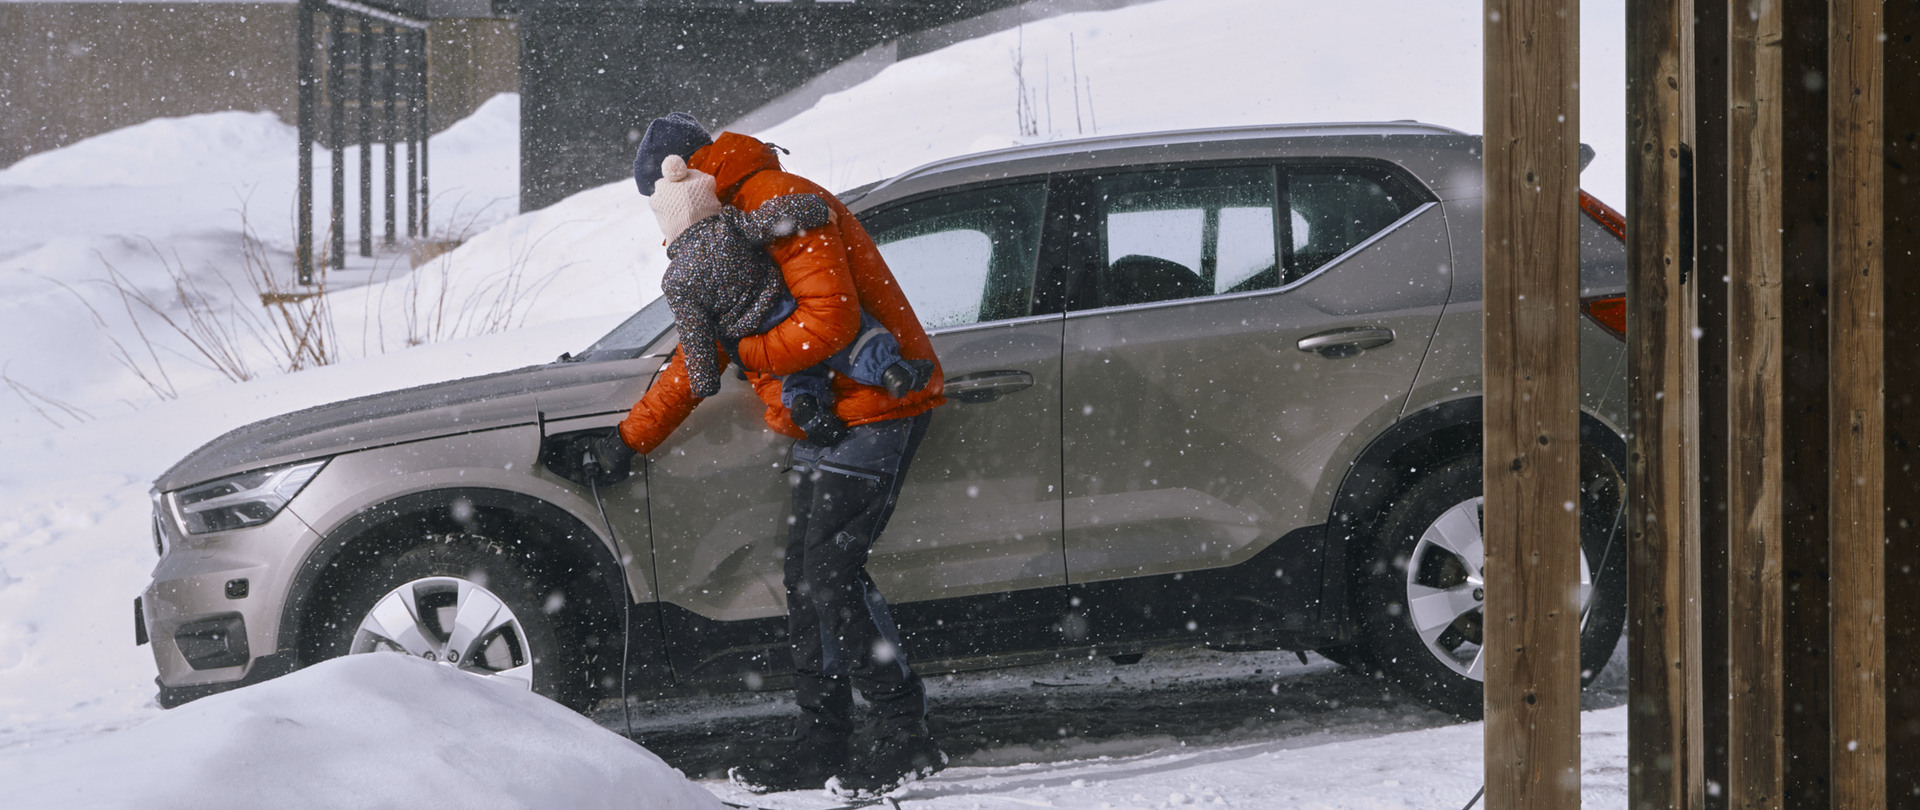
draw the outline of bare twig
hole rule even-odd
[[[113,348],[111,355],[113,359],[148,387],[151,392],[161,399],[172,399],[177,397],[177,393],[150,341],[146,341],[144,333],[135,322],[136,333],[140,334],[156,369],[151,375],[134,357],[124,344],[115,336],[97,309],[76,289],[62,281],[44,276],[39,276],[44,280],[61,288],[75,298],[89,313],[101,334]]]
[[[74,424],[90,421],[94,418],[89,412],[40,392],[9,376],[5,370],[0,370],[0,380],[33,411],[51,423],[57,428],[68,427],[47,410],[51,409],[72,420]]]

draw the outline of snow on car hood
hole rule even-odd
[[[650,377],[660,364],[659,357],[632,361],[547,364],[350,399],[269,418],[234,429],[193,451],[156,479],[155,486],[163,492],[236,473],[313,458],[437,437],[535,423],[539,413],[577,415],[625,410],[632,402],[621,402],[617,391],[642,375]]]

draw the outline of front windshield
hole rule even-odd
[[[653,300],[578,355],[575,359],[585,359],[610,356],[634,356],[661,336],[674,322],[673,314],[664,297]]]

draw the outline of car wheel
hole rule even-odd
[[[566,602],[564,594],[542,584],[500,546],[478,537],[458,536],[402,552],[347,583],[332,604],[336,614],[327,626],[326,655],[395,652],[420,657],[478,675],[512,680],[575,710],[585,710],[591,700],[582,662],[572,660],[582,648],[576,632],[555,615]]]
[[[1453,460],[1418,477],[1391,504],[1358,575],[1357,591],[1366,659],[1385,676],[1437,708],[1472,720],[1483,716],[1484,551],[1482,461],[1478,454]],[[1583,688],[1603,668],[1618,641],[1625,619],[1625,547],[1613,539],[1624,487],[1618,469],[1600,452],[1586,453],[1582,463],[1581,580],[1583,608],[1580,648]]]
[[[1314,652],[1325,658],[1348,669],[1363,673],[1374,672],[1374,665],[1363,644],[1356,643],[1318,649]]]

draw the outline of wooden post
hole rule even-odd
[[[327,91],[329,102],[329,128],[331,167],[331,197],[329,246],[330,264],[335,270],[344,268],[346,222],[344,218],[345,184],[344,150],[346,139],[344,118],[345,88],[344,12],[337,9],[329,9],[330,26],[327,47]]]
[[[1903,315],[1885,320],[1884,345],[1895,349],[1886,353],[1886,489],[1887,511],[1886,606],[1887,662],[1887,719],[1888,805],[1905,807],[1920,801],[1920,667],[1899,663],[1920,660],[1920,406],[1920,351],[1920,319],[1911,314],[1920,311],[1920,274],[1912,271],[1920,257],[1920,107],[1909,102],[1885,105],[1884,131],[1889,150],[1885,183],[1885,255],[1888,266],[1897,269],[1885,276],[1886,311]],[[1920,98],[1920,3],[1889,3],[1885,8],[1885,99]]]
[[[358,50],[358,73],[356,85],[358,90],[359,176],[360,205],[359,216],[359,256],[373,257],[373,218],[372,130],[373,69],[372,52],[374,37],[370,18],[362,17],[357,20],[353,40]]]
[[[1579,521],[1578,340],[1579,316],[1578,155],[1578,3],[1541,0],[1487,0],[1485,7],[1485,313],[1484,364],[1486,584],[1486,712],[1485,755],[1487,806],[1492,810],[1579,807]]]
[[[1783,723],[1782,447],[1781,136],[1781,62],[1782,8],[1778,0],[1730,0],[1750,13],[1730,13],[1729,86],[1729,199],[1742,201],[1729,221],[1729,349],[1728,446],[1730,542],[1728,552],[1729,723],[1728,806],[1740,810],[1782,809],[1785,761]]]
[[[1882,317],[1884,144],[1882,138],[1883,56],[1880,0],[1832,0],[1829,41],[1830,237],[1829,243],[1830,369],[1830,475],[1832,790],[1833,808],[1885,808],[1884,514]]]
[[[397,79],[396,57],[400,47],[400,41],[395,26],[388,24],[383,28],[382,47],[384,58],[384,76],[383,99],[384,123],[383,132],[385,184],[384,189],[385,216],[383,244],[390,247],[396,242],[396,139],[399,133],[396,127]]]
[[[296,244],[295,251],[297,283],[310,286],[313,282],[313,151],[317,133],[315,117],[314,15],[317,13],[311,0],[299,0],[296,12],[297,16],[296,31],[298,97],[296,119],[299,143],[296,215]]]
[[[1627,11],[1629,150],[1628,196],[1629,438],[1629,635],[1635,642],[1629,665],[1629,807],[1694,809],[1704,803],[1698,535],[1698,384],[1692,238],[1686,231],[1692,122],[1692,4],[1689,0],[1630,0]]]

